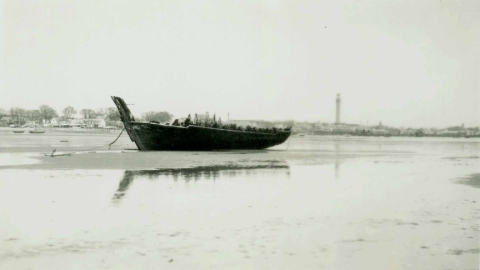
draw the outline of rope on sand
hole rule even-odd
[[[91,150],[103,147],[108,146],[108,150],[110,150],[111,146],[119,139],[125,129],[125,127],[124,127],[116,139],[112,142],[108,144],[95,147],[91,148],[81,151],[76,151],[68,153],[54,155],[55,151],[56,153],[56,148],[54,149],[50,155],[45,154],[45,156],[55,157],[60,156],[70,156],[73,154],[77,154],[75,153],[79,152],[96,153],[96,151],[91,151]]]
[[[289,146],[289,143],[290,141],[288,137],[287,142],[287,146],[285,150],[288,150]]]
[[[125,127],[124,127],[118,136],[112,143],[108,144],[109,148],[110,151],[111,146],[119,139],[125,129]]]

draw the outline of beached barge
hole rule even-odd
[[[146,122],[137,122],[122,98],[111,96],[118,109],[123,123],[130,138],[137,146],[139,150],[143,151],[156,150],[198,150],[202,151],[215,150],[252,149],[263,149],[277,145],[286,141],[291,134],[290,130],[278,130],[269,133],[253,131],[246,131],[207,127],[194,125],[183,126],[163,125],[158,123]]]

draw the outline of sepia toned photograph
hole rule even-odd
[[[480,2],[472,0],[336,0],[248,0],[242,1],[220,0],[175,1],[159,0],[0,0],[0,270],[202,269],[449,270],[480,269]]]

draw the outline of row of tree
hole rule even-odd
[[[41,105],[38,109],[30,110],[16,107],[12,108],[8,111],[0,108],[0,119],[4,116],[8,115],[12,118],[11,121],[16,124],[23,124],[29,121],[35,121],[36,123],[40,123],[44,121],[48,121],[59,116],[56,110],[47,105]],[[83,109],[79,111],[80,115],[82,115],[84,119],[93,119],[100,117],[105,120],[112,121],[116,121],[120,120],[120,115],[118,111],[115,107],[108,107],[110,108],[96,109],[98,110],[90,109]],[[156,111],[151,111],[142,114],[140,120],[148,121],[169,122],[173,117],[173,115],[165,111],[155,112]],[[71,119],[78,111],[72,106],[67,106],[61,111],[63,119]]]
[[[15,107],[10,109],[8,114],[9,114],[12,119],[12,122],[16,123],[21,124],[28,120],[29,121],[35,121],[40,122],[45,119],[45,120],[49,120],[57,116],[57,112],[52,108],[47,105],[42,105],[38,109],[32,110],[28,110],[21,108]],[[7,114],[7,113],[4,109],[0,109],[0,119]]]
[[[157,121],[161,123],[167,122],[171,120],[173,117],[173,115],[165,111],[158,112],[152,111],[141,114],[143,115],[141,116],[142,120],[150,122],[151,121]]]
[[[9,115],[11,118],[11,122],[18,124],[23,124],[28,121],[35,121],[36,123],[40,123],[44,121],[48,122],[52,119],[59,116],[56,110],[51,107],[47,105],[41,105],[38,109],[30,110],[25,109],[17,107],[14,107],[7,111],[1,108],[0,109],[0,119],[4,116]],[[117,109],[113,107],[108,108],[94,110],[92,109],[84,109],[80,110],[80,114],[86,119],[91,119],[99,117],[99,116],[106,120],[113,121],[120,120],[120,115]],[[70,119],[78,112],[75,108],[71,106],[66,106],[62,111],[62,118],[66,120],[66,119]]]

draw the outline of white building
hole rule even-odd
[[[83,121],[85,125],[89,128],[105,128],[106,126],[106,121],[103,119],[84,119]]]

